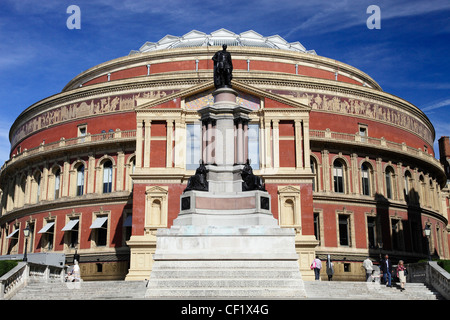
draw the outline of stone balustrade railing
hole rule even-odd
[[[45,152],[49,152],[56,149],[60,149],[66,147],[80,145],[84,145],[92,143],[105,142],[115,142],[123,140],[135,139],[136,135],[136,130],[128,130],[122,131],[118,129],[113,132],[108,132],[96,134],[88,134],[83,136],[67,139],[63,137],[58,141],[48,143],[42,142],[39,146],[29,149],[24,149],[19,153],[11,155],[13,156],[9,160],[4,163],[0,170],[1,171],[5,170],[7,167],[17,161],[19,161],[35,154],[41,154]]]
[[[450,273],[449,273],[438,265],[436,261],[428,261],[430,262],[416,263],[407,265],[408,274],[407,278],[407,282],[420,283],[425,283],[432,286],[436,290],[442,295],[445,299],[450,300]]]
[[[318,130],[310,129],[310,140],[325,140],[332,141],[347,142],[353,144],[366,144],[378,148],[382,148],[388,150],[395,151],[404,154],[412,155],[422,159],[444,170],[442,164],[431,154],[425,151],[408,146],[404,143],[399,143],[386,140],[384,137],[380,138],[376,138],[372,137],[364,136],[357,134],[334,132],[328,129],[326,130]]]
[[[36,281],[64,281],[65,267],[60,267],[40,264],[25,262],[19,262],[18,265],[0,278],[0,300],[10,299],[15,294],[31,280]]]

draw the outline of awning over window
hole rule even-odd
[[[43,233],[47,233],[50,229],[53,225],[54,227],[55,222],[51,222],[47,223],[38,233],[40,234]]]
[[[98,217],[92,224],[90,227],[90,229],[95,229],[102,228],[104,224],[107,220],[109,218],[105,217]]]
[[[13,238],[13,237],[13,236],[19,232],[19,229],[17,229],[15,230],[5,238],[8,239]],[[14,238],[16,238],[18,237],[14,237]]]
[[[132,225],[132,215],[128,215],[126,219],[123,224],[123,227],[131,227]]]
[[[61,231],[72,231],[72,229],[76,226],[79,221],[78,219],[73,219],[72,221],[71,219]]]

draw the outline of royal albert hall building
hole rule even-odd
[[[198,110],[213,103],[213,55],[226,43],[233,60],[233,89],[238,92],[237,102],[252,109],[249,122],[236,124],[236,132],[245,132],[244,149],[255,174],[261,176],[271,197],[271,211],[281,226],[295,228],[300,269],[305,280],[313,277],[309,265],[316,254],[324,261],[329,254],[335,265],[335,279],[349,280],[364,279],[363,261],[368,255],[376,261],[387,252],[394,261],[412,262],[433,257],[450,258],[448,228],[448,194],[446,174],[433,149],[435,131],[431,122],[419,108],[400,98],[385,92],[370,76],[350,65],[317,55],[314,50],[306,50],[299,42],[289,43],[279,36],[265,37],[253,31],[238,34],[222,29],[208,34],[193,30],[181,37],[168,35],[155,43],[148,42],[128,55],[95,66],[73,78],[61,92],[33,104],[20,114],[10,128],[11,158],[1,167],[0,255],[23,254],[25,249],[24,228],[30,227],[27,253],[64,253],[69,264],[77,252],[80,256],[81,276],[86,280],[113,279],[138,280],[148,278],[152,267],[152,254],[155,250],[157,228],[169,228],[180,211],[180,197],[208,148],[212,148],[207,161],[214,163],[214,124],[201,122]],[[431,236],[425,237],[424,228],[431,228]]]

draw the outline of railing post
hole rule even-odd
[[[49,266],[46,266],[43,277],[45,278],[43,279],[47,282],[49,280],[50,276],[50,270]]]
[[[4,299],[5,285],[5,281],[1,281],[0,284],[0,300]]]

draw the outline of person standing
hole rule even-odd
[[[313,269],[315,274],[315,280],[320,280],[320,271],[322,267],[322,264],[320,259],[319,259],[317,255],[316,257],[311,265],[311,269]]]
[[[383,273],[383,282],[387,285],[385,286],[391,287],[392,269],[392,264],[390,259],[389,261],[389,257],[386,253],[385,258],[381,263],[381,269]],[[386,281],[387,279],[387,283]]]
[[[332,260],[328,260],[327,263],[326,268],[326,272],[328,276],[328,281],[331,281],[334,273],[334,264],[330,261]]]
[[[371,257],[367,257],[363,262],[363,266],[366,271],[366,281],[372,281],[372,277],[371,277],[373,270],[373,264],[371,259],[369,258]]]
[[[399,279],[401,287],[401,291],[404,291],[405,289],[406,277],[407,271],[406,273],[406,268],[404,265],[404,264],[403,260],[400,260],[397,269],[397,276]]]

